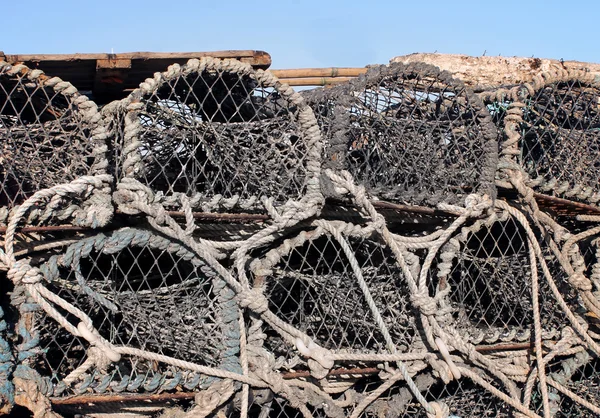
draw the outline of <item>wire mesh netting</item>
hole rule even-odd
[[[529,106],[525,108],[523,118],[526,125],[523,144],[523,164],[532,179],[543,179],[544,183],[569,184],[572,188],[578,185],[590,193],[598,191],[597,186],[600,179],[598,176],[600,143],[600,126],[599,89],[578,80],[569,80],[550,84],[535,92],[529,101]],[[560,195],[560,188],[545,186],[541,188]],[[572,189],[562,192],[568,195],[572,194]]]
[[[386,350],[385,340],[378,329],[372,327],[375,320],[366,299],[371,299],[380,309],[389,332],[400,350],[405,351],[411,344],[417,328],[410,312],[409,293],[399,268],[395,265],[391,251],[375,239],[349,239],[353,265],[339,242],[333,236],[316,234],[307,241],[293,248],[272,269],[271,273],[257,278],[263,284],[270,308],[282,319],[304,332],[320,345],[333,350],[348,350],[360,352],[381,352]],[[362,288],[352,268],[358,268],[366,286]],[[287,354],[275,342],[270,349],[277,354]]]
[[[457,256],[447,280],[451,289],[449,297],[458,310],[459,327],[468,333],[478,329],[484,335],[499,337],[503,334],[513,334],[524,340],[529,339],[529,331],[534,320],[532,310],[532,269],[527,237],[521,226],[511,218],[485,226],[476,232],[468,235],[460,252]],[[550,334],[557,335],[564,320],[564,314],[556,308],[555,300],[546,283],[542,282],[539,289],[539,307],[541,312],[543,329]],[[548,263],[564,297],[577,306],[576,295],[570,288],[558,262]],[[550,261],[554,261],[549,250],[545,248],[544,252]],[[539,264],[535,266],[536,270],[540,270]]]
[[[359,184],[364,184],[371,193],[381,199],[416,204],[436,204],[442,201],[456,203],[472,192],[492,194],[497,152],[497,135],[488,113],[479,98],[468,91],[461,82],[434,67],[422,64],[405,66],[401,64],[373,67],[358,80],[320,91],[310,91],[307,95],[321,125],[328,148],[326,165],[350,171]]]
[[[513,87],[512,92],[505,95],[497,93],[495,98],[489,102],[489,107],[497,123],[502,127],[504,118],[508,115],[518,117],[516,129],[520,134],[518,161],[529,178],[534,189],[549,195],[597,204],[598,200],[598,176],[600,136],[599,90],[597,84],[589,79],[589,75],[584,74],[577,76],[548,77],[548,81],[533,85]],[[510,148],[513,141],[509,139],[503,146]]]
[[[100,146],[106,139],[96,106],[84,96],[81,96],[73,86],[59,79],[48,77],[38,70],[31,70],[22,65],[12,65],[2,62],[0,66],[0,135],[2,146],[0,197],[0,207],[9,208],[19,204],[39,190],[71,181],[81,176],[96,174],[101,168],[99,162],[103,157],[103,150]]]
[[[161,75],[134,92],[126,101],[136,103],[125,119],[125,129],[136,132],[126,137],[120,175],[134,177],[154,190],[168,195],[183,194],[191,198],[196,206],[209,210],[221,203],[230,209],[236,206],[253,210],[262,197],[269,197],[280,203],[305,195],[309,179],[315,176],[315,165],[319,156],[315,151],[314,133],[309,131],[310,123],[303,114],[309,111],[304,104],[286,90],[282,92],[272,79],[261,71],[255,71],[248,65],[232,62],[211,65],[205,60],[191,62]]]
[[[231,312],[226,311],[233,309],[235,319],[236,305],[231,303],[233,295],[216,276],[214,272],[182,246],[147,230],[121,229],[108,234],[84,239],[72,245],[40,266],[49,290],[88,315],[99,335],[114,345],[124,345],[188,361],[193,360],[205,365],[236,369],[236,339],[228,341],[229,333],[235,332],[238,323],[231,323]],[[77,373],[86,373],[82,383],[72,389],[75,393],[84,393],[91,389],[101,393],[118,385],[121,390],[134,391],[138,388],[149,391],[181,384],[191,389],[202,383],[200,377],[172,367],[165,368],[153,361],[121,361],[104,370],[83,370]],[[75,336],[60,326],[52,317],[41,313],[37,319],[42,352],[35,367],[55,385],[73,378],[73,372],[90,357],[90,347],[82,336]],[[65,390],[64,386],[57,385],[54,393]]]
[[[600,366],[597,358],[593,358],[587,353],[581,353],[579,356],[574,358],[570,365],[575,366],[571,369],[564,367],[554,375],[556,380],[563,383],[567,382],[566,389],[586,401],[597,406],[600,402],[600,376],[599,374]],[[572,416],[591,417],[595,415],[579,403],[574,401],[569,396],[557,391],[557,409],[565,416]],[[563,365],[556,365],[560,367]]]
[[[107,104],[100,117],[96,107],[63,82],[23,68],[0,64],[0,139],[4,145],[2,204],[11,207],[0,257],[0,396],[0,411],[47,417],[108,417],[118,413],[130,417],[331,417],[571,417],[600,415],[599,389],[600,317],[599,211],[592,205],[594,183],[597,89],[587,78],[539,76],[534,85],[484,92],[480,98],[448,74],[423,64],[376,66],[358,80],[300,95],[268,73],[236,61],[207,58],[173,66],[142,83],[127,99]],[[575,194],[562,188],[581,180]],[[28,222],[34,214],[46,222],[42,225]],[[66,225],[76,209],[79,215]]]

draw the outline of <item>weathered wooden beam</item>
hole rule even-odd
[[[229,50],[223,51],[163,53],[145,52],[140,52],[109,54],[105,53],[87,54],[9,54],[0,57],[11,64],[23,63],[29,67],[42,70],[49,76],[56,76],[71,83],[79,90],[87,94],[91,93],[98,104],[105,104],[111,101],[123,98],[133,89],[137,88],[141,82],[159,72],[163,72],[172,64],[185,64],[188,60],[193,58],[212,57],[225,59],[232,58],[245,62],[257,69],[267,69],[271,63],[271,56],[264,51],[244,50],[239,51]]]
[[[600,81],[600,64],[550,59],[515,57],[497,57],[487,56],[475,57],[464,55],[446,54],[417,53],[393,58],[390,62],[400,62],[405,64],[421,62],[427,63],[448,71],[476,91],[482,91],[489,87],[512,85],[529,82],[536,76],[543,72],[554,72],[566,69],[589,71]]]
[[[245,59],[250,59],[258,66],[270,66],[271,62],[270,55],[264,51],[250,50],[225,50],[223,51],[193,52],[170,52],[166,53],[158,52],[150,52],[110,53],[86,53],[64,54],[8,54],[4,55],[7,62],[27,62],[62,61],[67,62],[89,60],[118,60],[122,59],[137,60],[147,60],[170,59],[174,60],[207,57]]]

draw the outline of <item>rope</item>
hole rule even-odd
[[[545,369],[545,365],[542,352],[541,325],[541,321],[539,307],[539,289],[538,284],[537,261],[530,240],[528,244],[529,259],[531,268],[532,282],[532,300],[534,320],[535,346],[535,351],[537,366],[537,368],[542,396],[544,416],[546,418],[550,418],[550,412],[547,386]]]

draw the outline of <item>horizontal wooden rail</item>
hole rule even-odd
[[[225,50],[221,51],[191,52],[141,52],[119,53],[86,53],[64,54],[5,54],[0,50],[0,59],[3,59],[10,63],[23,62],[35,62],[39,63],[48,61],[70,63],[81,61],[110,60],[119,60],[123,59],[148,61],[149,60],[176,60],[205,57],[228,58],[233,58],[244,61],[257,66],[268,67],[271,63],[271,58],[269,54],[263,51],[251,50]]]

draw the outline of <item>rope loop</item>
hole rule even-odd
[[[428,316],[435,316],[438,312],[438,304],[436,298],[430,296],[427,290],[419,289],[415,294],[411,295],[411,301],[414,307],[418,309],[423,315]]]
[[[10,268],[7,273],[8,278],[16,285],[23,284],[36,284],[42,280],[42,275],[41,271],[37,268],[30,265],[30,260],[26,259],[22,259],[14,262]]]
[[[583,273],[579,272],[575,272],[569,276],[568,280],[571,285],[577,289],[581,291],[585,292],[593,290],[593,286],[591,282]]]
[[[268,300],[264,295],[261,289],[255,288],[247,289],[240,292],[237,296],[238,302],[242,308],[247,308],[259,314],[261,314],[269,310],[269,304]]]

